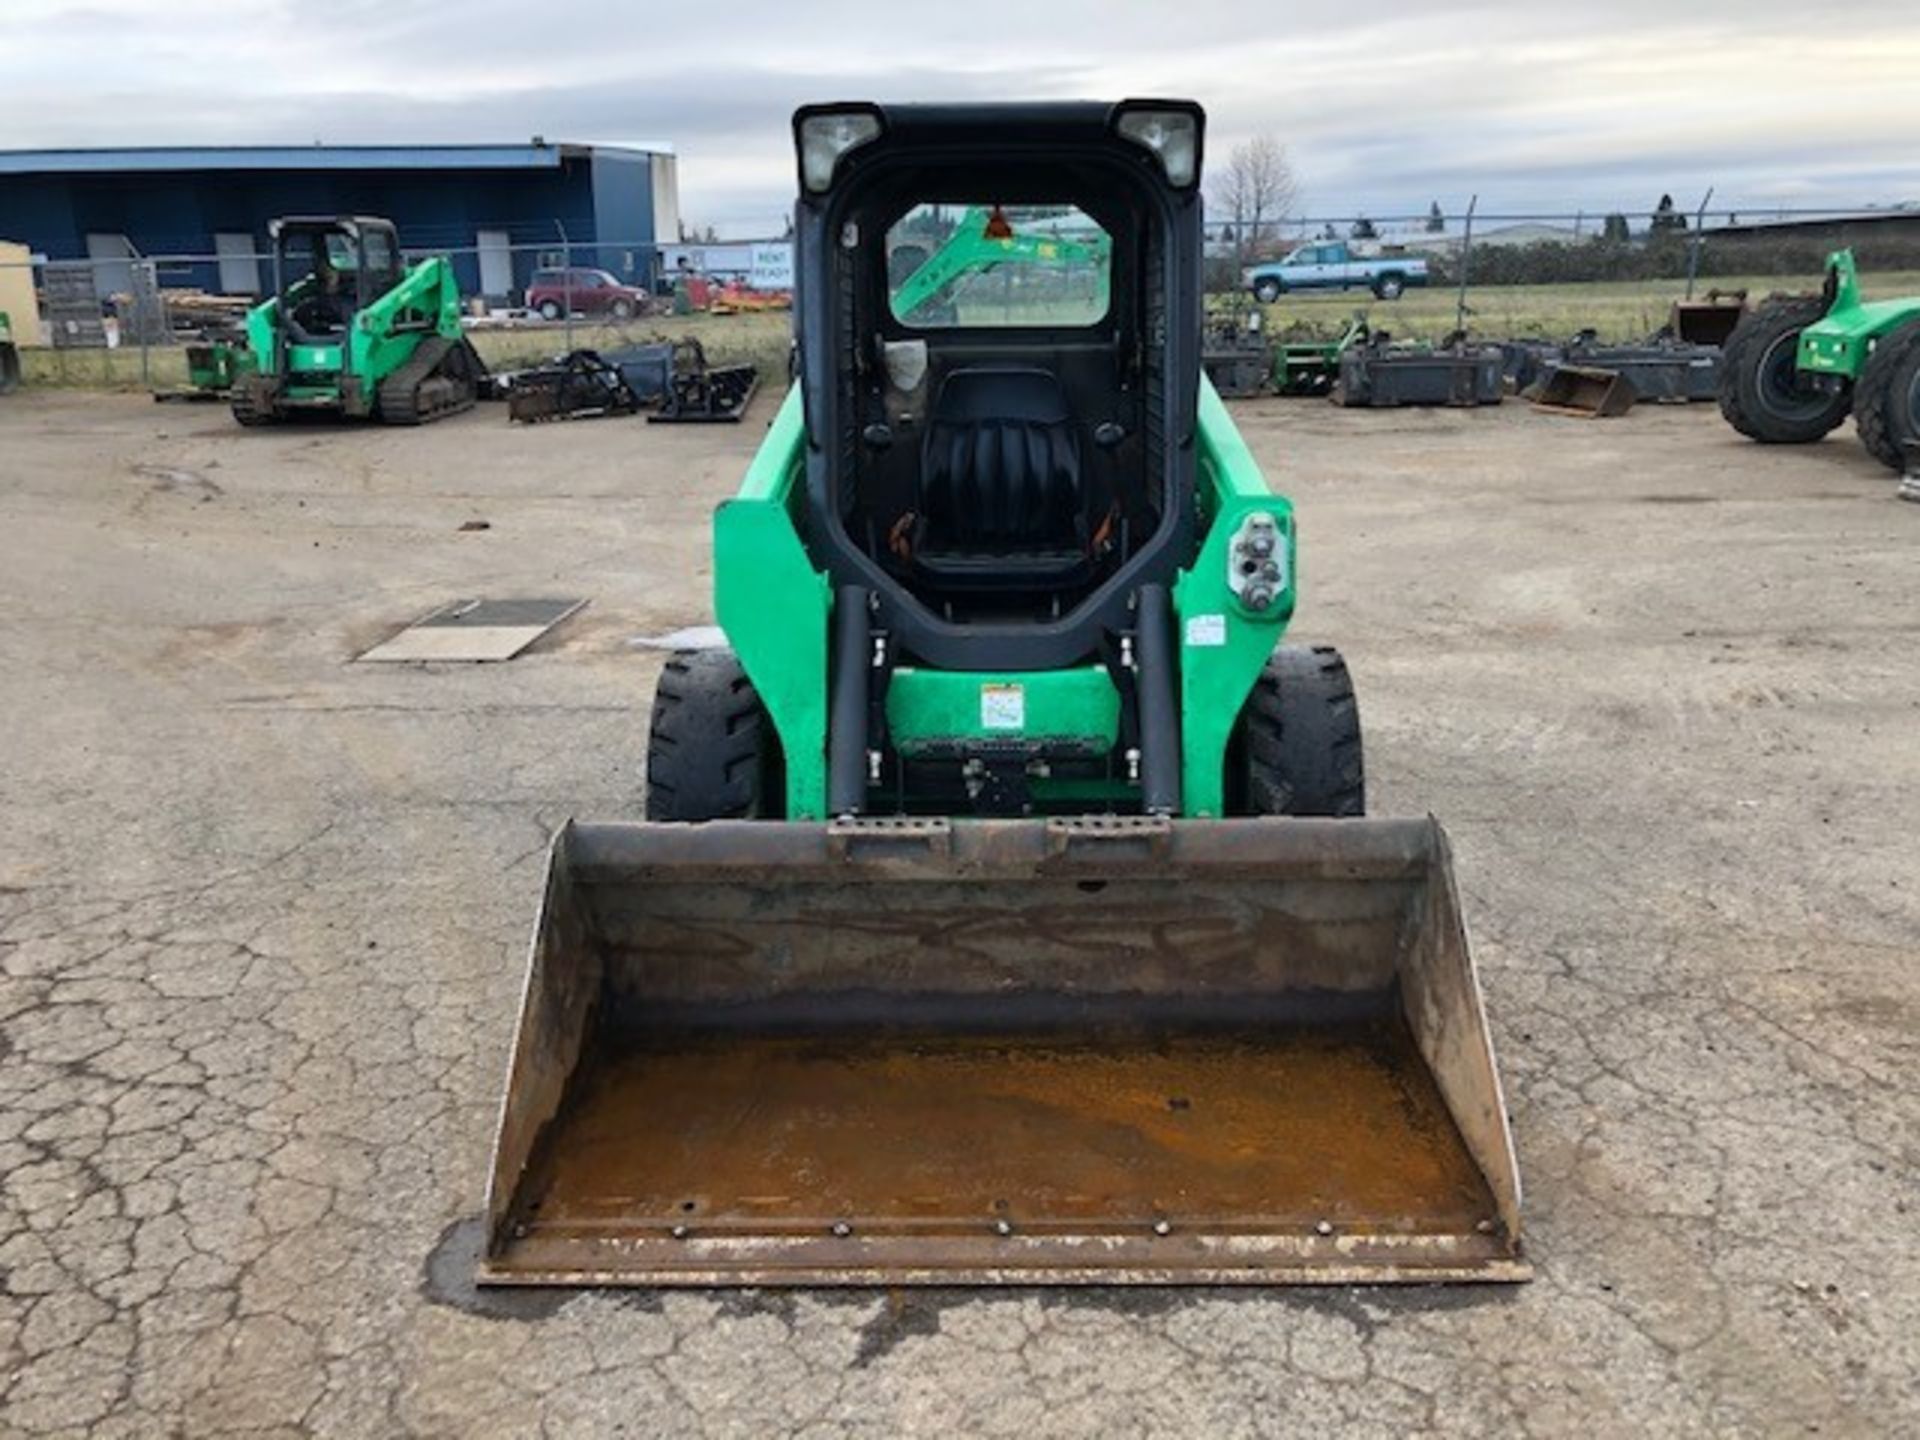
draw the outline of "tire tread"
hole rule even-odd
[[[778,813],[782,800],[772,726],[758,696],[737,657],[728,649],[676,652],[666,662],[657,683],[649,731],[645,815],[650,822],[759,818]]]
[[[1357,696],[1344,658],[1332,647],[1280,646],[1270,655],[1241,713],[1242,813],[1273,815],[1357,817],[1365,814],[1364,750]]]
[[[1739,434],[1763,444],[1811,443],[1825,436],[1845,420],[1851,398],[1843,393],[1814,420],[1793,423],[1765,413],[1754,394],[1760,361],[1771,344],[1785,334],[1802,330],[1826,314],[1827,301],[1817,296],[1781,296],[1763,302],[1739,322],[1724,351],[1717,403],[1724,418]]]
[[[1906,469],[1905,445],[1920,439],[1920,414],[1901,414],[1894,396],[1907,393],[1913,383],[1912,368],[1920,365],[1920,321],[1912,322],[1882,337],[1874,347],[1855,390],[1853,412],[1860,441],[1869,454],[1899,474]]]

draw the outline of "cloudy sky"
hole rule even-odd
[[[736,235],[777,231],[792,181],[785,118],[797,102],[826,99],[1196,96],[1210,109],[1212,153],[1263,130],[1288,145],[1307,210],[1324,215],[1420,210],[1433,198],[1454,214],[1478,190],[1483,211],[1643,210],[1664,189],[1689,208],[1711,184],[1717,209],[1920,201],[1920,2],[1859,0],[1839,7],[1794,0],[1530,0],[1452,4],[1391,0],[1332,5],[978,0],[681,5],[628,7],[548,0],[0,0],[0,148],[216,143],[663,139],[681,154],[682,213]]]

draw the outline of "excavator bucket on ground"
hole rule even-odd
[[[1539,409],[1586,418],[1614,418],[1625,414],[1632,408],[1636,397],[1633,387],[1615,370],[1561,363],[1551,367],[1528,393],[1533,405]]]
[[[1442,829],[1427,820],[1252,818],[1223,822],[1095,816],[1046,819],[875,818],[824,823],[569,824],[555,840],[490,1179],[482,1283],[549,1285],[1249,1284],[1522,1279],[1518,1172]]]

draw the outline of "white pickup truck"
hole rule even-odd
[[[1243,283],[1261,303],[1271,303],[1289,291],[1367,288],[1383,301],[1397,298],[1408,286],[1424,286],[1429,279],[1426,260],[1410,256],[1356,257],[1344,242],[1320,241],[1299,246],[1283,259],[1250,267],[1241,272]]]

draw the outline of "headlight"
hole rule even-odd
[[[880,137],[882,126],[878,114],[869,110],[802,112],[797,118],[796,132],[802,183],[809,192],[822,193],[830,187],[839,162],[847,153]]]
[[[1199,168],[1202,114],[1197,106],[1190,108],[1123,108],[1115,123],[1116,133],[1157,155],[1169,184],[1185,189],[1197,180]]]

